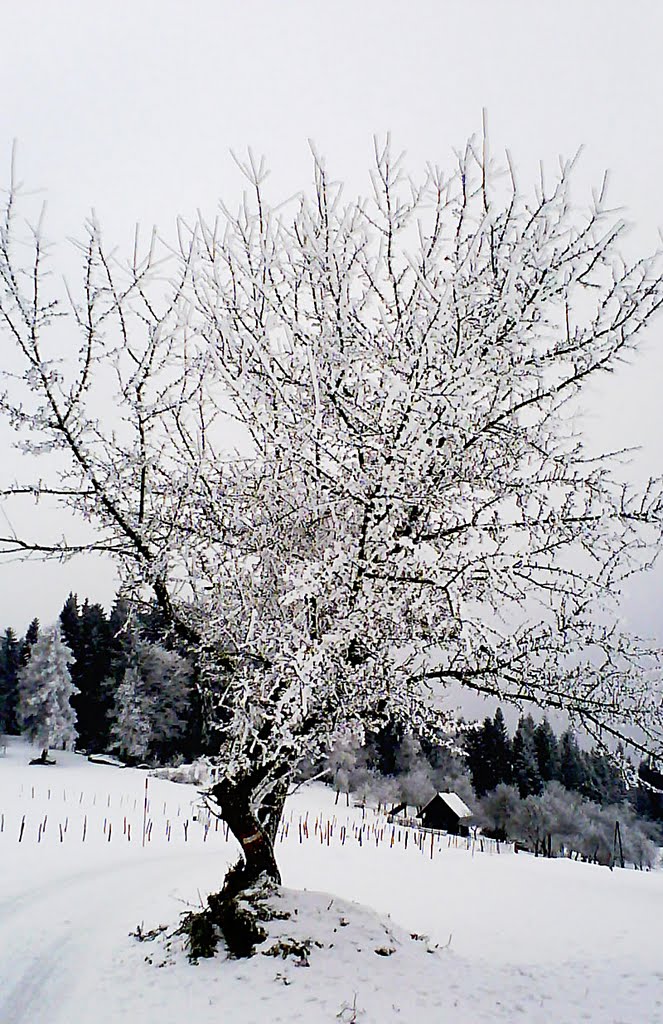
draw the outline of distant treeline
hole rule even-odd
[[[452,743],[447,736],[417,736],[406,722],[387,721],[380,730],[347,729],[336,736],[326,763],[303,766],[303,773],[327,772],[339,790],[364,791],[380,801],[423,806],[436,791],[455,790],[475,811],[476,820],[496,834],[523,837],[536,852],[551,852],[552,835],[572,835],[574,846],[591,859],[606,859],[610,827],[617,816],[632,832],[632,849],[639,849],[634,819],[663,824],[663,775],[656,764],[643,761],[636,772],[619,749],[613,756],[597,748],[582,750],[572,729],[556,735],[549,722],[522,715],[512,736],[507,728],[500,708],[480,723],[461,724]],[[0,638],[0,730],[12,734],[24,733],[45,746],[55,741],[90,752],[113,751],[130,763],[189,761],[204,753],[214,753],[213,740],[206,734],[202,702],[193,668],[155,607],[133,608],[118,598],[109,613],[72,593],[64,603],[55,629],[42,630],[36,617],[21,638],[8,626]],[[595,851],[591,858],[583,844],[586,838]]]
[[[455,791],[474,812],[474,822],[499,838],[517,839],[536,853],[556,856],[561,851],[602,863],[610,863],[615,856],[643,867],[653,863],[663,824],[663,786],[655,785],[663,779],[654,766],[644,762],[637,773],[619,749],[613,756],[597,748],[584,751],[570,728],[557,736],[547,719],[537,724],[530,715],[521,717],[512,736],[507,729],[501,708],[482,722],[462,725],[451,744],[448,737],[418,737],[403,723],[388,722],[380,731],[346,730],[335,738],[327,767],[339,791],[351,791],[389,806],[404,803],[420,808],[438,791]]]
[[[168,632],[157,608],[131,609],[125,600],[117,599],[108,615],[101,605],[84,600],[70,593],[58,617],[59,630],[43,630],[35,617],[21,638],[12,627],[6,628],[0,640],[0,730],[10,734],[30,733],[34,740],[48,746],[48,737],[39,726],[38,715],[40,703],[46,708],[50,688],[72,695],[67,698],[74,712],[75,746],[89,752],[114,750],[129,761],[167,761],[182,757],[191,759],[207,749],[199,697],[193,669]],[[70,653],[63,658],[58,646],[61,640]]]

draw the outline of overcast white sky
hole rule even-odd
[[[240,185],[228,151],[252,148],[268,157],[276,195],[290,194],[308,183],[308,137],[327,156],[331,171],[355,192],[364,188],[374,133],[389,130],[415,167],[425,160],[447,163],[452,149],[480,128],[482,107],[487,107],[493,149],[509,146],[523,182],[537,172],[539,158],[551,164],[584,144],[583,178],[599,183],[605,167],[612,171],[612,194],[634,222],[633,248],[654,249],[663,220],[660,47],[663,39],[663,4],[658,0],[540,0],[407,0],[112,0],[22,0],[3,9],[0,54],[0,182],[7,179],[12,139],[18,138],[20,177],[45,191],[49,206],[47,229],[52,237],[74,235],[93,206],[107,235],[119,242],[129,238],[134,222],[168,228],[178,213],[213,210],[220,195],[233,199]],[[608,381],[595,403],[591,430],[608,445],[637,444],[644,448],[634,471],[663,473],[661,384],[663,380],[663,318],[650,330],[640,361]],[[75,562],[63,567],[0,567],[0,628],[12,623],[20,631],[35,613],[45,622],[55,618],[70,588],[108,605],[113,595],[111,570]],[[633,624],[663,637],[660,574],[633,589],[624,611]]]

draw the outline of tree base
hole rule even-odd
[[[222,892],[210,896],[205,909],[185,915],[177,932],[165,936],[165,958],[158,966],[175,962],[174,934],[185,937],[184,950],[191,962],[226,954],[227,959],[266,957],[285,962],[279,972],[287,976],[292,969],[321,967],[323,975],[328,972],[330,963],[365,957],[365,969],[370,973],[376,960],[419,949],[424,956],[440,953],[451,945],[451,939],[442,949],[423,934],[406,932],[368,909],[327,894],[291,891],[263,878],[242,893],[224,899]],[[138,940],[163,939],[163,926],[146,932],[142,926],[133,933]],[[261,968],[256,966],[257,976],[261,976]]]
[[[31,765],[55,765],[56,761],[48,757],[48,750],[44,749],[38,758],[31,759],[29,763]]]
[[[244,862],[239,862],[229,870],[222,891],[209,895],[206,906],[202,911],[186,913],[178,932],[186,937],[189,958],[194,961],[215,956],[219,940],[223,940],[231,958],[245,958],[253,956],[257,946],[266,940],[268,934],[264,924],[272,920],[289,918],[291,914],[278,912],[273,905],[272,898],[279,887],[274,881],[263,875],[251,884],[246,884]]]

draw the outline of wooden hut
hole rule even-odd
[[[458,795],[450,792],[437,793],[421,812],[421,822],[425,827],[443,831],[451,834],[465,836],[469,835],[469,821],[472,815],[471,811]]]

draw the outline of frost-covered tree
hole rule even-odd
[[[178,654],[159,645],[136,641],[134,652],[135,663],[143,681],[142,686],[149,712],[150,728],[150,750],[158,759],[165,759],[178,752],[180,744],[185,734],[192,689],[192,669],[188,661]]]
[[[151,703],[145,692],[143,677],[135,666],[128,666],[115,693],[115,708],[114,719],[111,731],[111,741],[120,754],[133,760],[143,761],[148,753],[152,734]]]
[[[363,734],[361,730],[353,729],[348,726],[344,726],[338,730],[337,734],[332,738],[326,764],[338,796],[340,792],[349,793],[353,788],[356,772],[366,772],[366,758],[365,753],[362,749]]]
[[[72,682],[70,670],[73,660],[72,653],[62,639],[60,625],[58,624],[41,633],[32,646],[27,663],[20,669],[18,679],[18,721],[22,732],[31,742],[41,745],[45,752],[50,748],[68,749],[73,747],[77,737],[75,712],[71,704],[71,699],[77,692]]]
[[[128,665],[116,691],[112,716],[111,741],[121,754],[142,760],[149,755],[163,761],[179,751],[179,744],[186,730],[188,709],[192,685],[191,667],[183,657],[158,645],[134,639]]]
[[[2,404],[27,453],[57,452],[46,468],[28,463],[26,481],[4,486],[8,499],[27,494],[62,503],[86,521],[78,542],[13,530],[0,539],[1,551],[63,558],[80,550],[105,551],[117,561],[127,598],[154,596],[170,629],[195,660],[209,720],[216,729],[224,772],[209,796],[242,845],[245,883],[264,871],[278,879],[272,841],[288,780],[304,755],[314,761],[343,722],[358,720],[370,731],[392,716],[418,732],[449,719],[442,697],[452,682],[505,702],[566,711],[599,741],[625,734],[641,750],[661,751],[660,655],[621,630],[616,604],[622,578],[651,564],[661,537],[661,489],[654,481],[638,492],[623,485],[619,460],[587,451],[575,430],[578,393],[631,356],[647,323],[663,302],[659,256],[626,262],[618,245],[624,228],[600,189],[583,209],[572,192],[573,162],[528,191],[473,139],[445,171],[430,165],[413,180],[389,147],[377,144],[368,197],[349,201],[315,156],[313,190],[289,203],[271,202],[263,163],[244,166],[250,190],[236,213],[225,205],[213,222],[180,223],[175,246],[137,240],[127,261],[105,249],[94,219],[81,245],[81,283],[58,290],[40,222],[27,234],[16,217],[22,191],[13,182],[0,229],[0,323],[16,351]]]
[[[552,781],[545,788],[539,799],[539,804],[543,826],[543,850],[548,856],[552,856],[563,850],[577,850],[579,846],[579,838],[583,833],[586,822],[586,816],[583,810],[583,802],[578,794],[567,790],[558,782]]]
[[[501,840],[505,840],[511,836],[516,822],[521,804],[521,799],[516,787],[505,783],[499,783],[492,791],[488,793],[480,800],[478,809],[474,817],[476,822],[490,832],[490,834]]]

